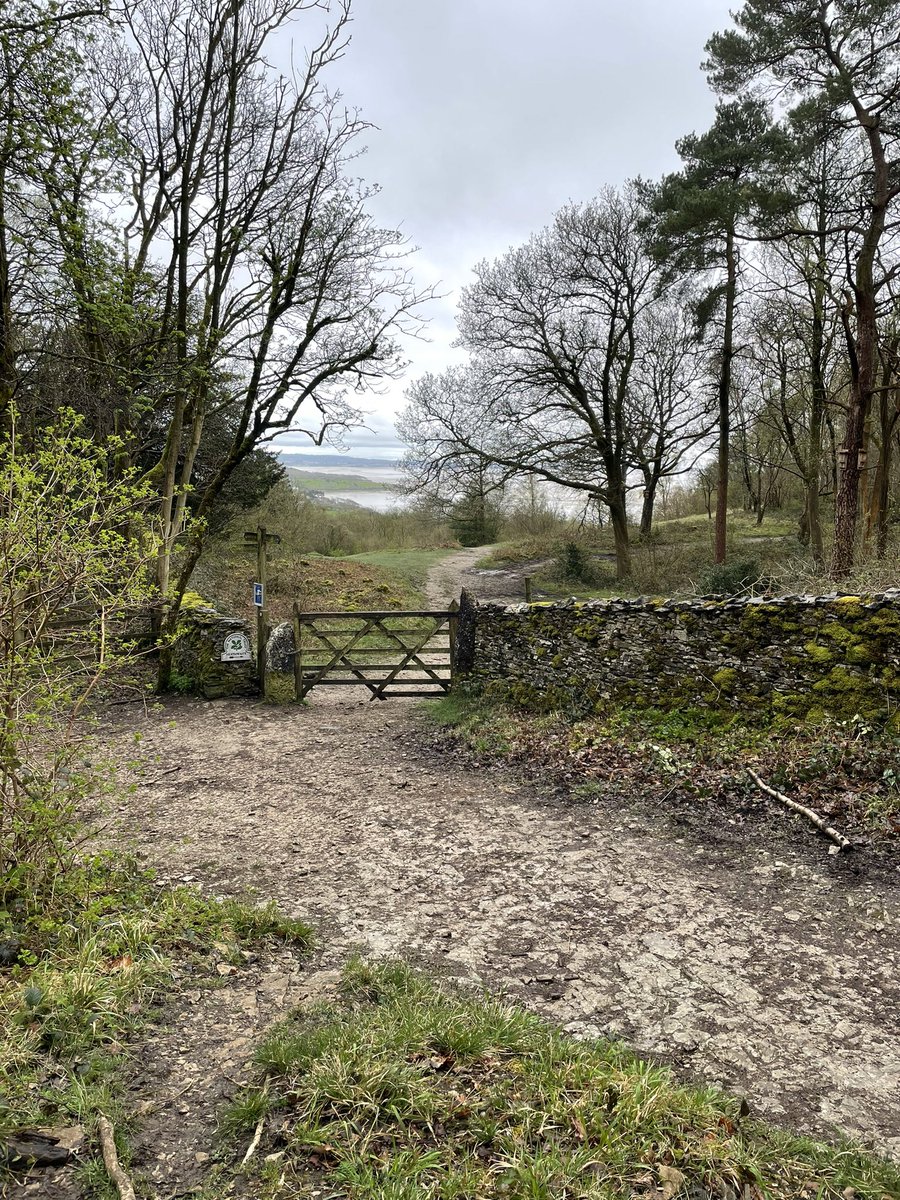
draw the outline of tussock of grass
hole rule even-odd
[[[646,1196],[770,1200],[831,1200],[853,1189],[858,1200],[875,1200],[900,1195],[900,1173],[851,1146],[829,1147],[740,1119],[738,1102],[709,1089],[677,1086],[667,1070],[649,1066],[612,1042],[576,1042],[532,1015],[493,997],[465,997],[441,987],[399,963],[371,966],[355,961],[344,974],[344,1004],[301,1015],[274,1031],[258,1050],[257,1061],[265,1082],[236,1101],[225,1124],[230,1135],[247,1134],[264,1115],[280,1152],[277,1186],[300,1196],[311,1179],[329,1196],[363,1200],[600,1200]]]
[[[519,731],[523,717],[503,705],[493,704],[479,697],[471,697],[459,692],[452,692],[421,707],[423,719],[443,729],[452,730],[474,753],[501,757],[513,752],[519,740]],[[543,718],[533,717],[537,721]]]
[[[158,888],[149,874],[131,864],[100,855],[69,866],[60,876],[52,896],[11,903],[0,926],[0,946],[4,953],[4,967],[0,974],[0,1137],[28,1127],[80,1123],[92,1128],[96,1112],[105,1111],[118,1125],[122,1118],[118,1101],[122,1045],[137,1028],[148,1004],[172,985],[173,960],[240,961],[240,945],[271,937],[306,947],[312,942],[309,926],[281,915],[273,904],[260,908],[233,900],[213,901],[190,887]]]

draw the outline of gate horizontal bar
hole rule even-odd
[[[430,619],[448,619],[456,614],[448,610],[393,610],[384,612],[368,611],[346,612],[346,613],[330,611],[304,613],[298,614],[301,624],[323,619],[350,620],[376,619],[381,620],[389,618]]]
[[[430,670],[413,667],[406,667],[399,673],[403,676],[420,675],[425,677],[434,678],[435,674],[441,671],[450,671],[449,664],[430,664]],[[393,670],[397,663],[378,666],[354,665],[352,668],[346,665],[339,665],[332,668],[333,672],[342,672],[355,671],[358,675],[367,671],[376,671]],[[318,676],[318,668],[302,671],[301,678],[305,680]],[[324,677],[322,683],[328,683],[328,677]],[[376,676],[371,682],[380,682]]]
[[[450,689],[434,689],[427,691],[394,690],[392,685],[384,691],[383,696],[393,697],[430,698],[441,698],[447,694]]]
[[[382,681],[376,679],[364,680],[356,678],[335,678],[327,677],[318,681],[314,686],[318,687],[339,686],[347,686],[366,687],[372,684],[378,684]],[[399,685],[412,684],[420,681],[413,679],[405,679],[400,677],[384,687],[385,694],[394,694],[392,690],[395,683]],[[422,678],[421,682],[424,687],[430,683],[439,686],[446,684],[448,689],[452,682],[450,678],[444,679],[436,679]]]
[[[435,629],[432,634],[426,629],[396,629],[388,628],[387,632],[377,625],[370,631],[366,629],[365,642],[378,638],[383,641],[396,639],[404,635],[411,638],[421,639],[423,635],[428,635],[429,642],[439,638],[448,643],[448,633],[446,629]],[[329,629],[320,624],[310,625],[303,632],[302,643],[304,647],[316,645],[314,639],[321,639],[323,634],[341,645],[340,639],[351,640],[364,629]]]
[[[366,646],[358,644],[353,646],[351,652],[354,656],[360,653],[369,654],[383,653],[393,646]],[[418,652],[424,654],[434,654],[443,653],[451,649],[448,641],[432,646],[430,639],[425,647]],[[304,658],[308,657],[323,656],[327,653],[321,646],[311,645],[303,645],[300,651]],[[336,641],[335,645],[337,649],[343,649],[342,645]],[[409,645],[406,649],[415,651],[415,645]],[[292,656],[297,651],[289,651]]]

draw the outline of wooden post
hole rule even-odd
[[[303,682],[301,628],[299,617],[300,611],[298,603],[295,601],[293,605],[293,626],[295,650],[293,663],[294,673],[295,700],[299,701],[304,698],[303,689]]]
[[[265,527],[259,526],[256,531],[257,541],[257,581],[262,587],[262,605],[257,608],[257,638],[258,672],[260,690],[264,694],[265,688],[267,625],[266,617],[267,605],[267,536]]]
[[[267,552],[269,540],[279,545],[281,541],[280,535],[267,532],[264,526],[258,526],[256,530],[244,532],[244,543],[248,548],[255,547],[257,552],[256,575],[256,582],[260,587],[262,604],[257,607],[257,672],[260,691],[265,694],[265,684],[266,648],[269,632],[267,617]]]
[[[532,603],[532,583],[533,581],[531,576],[524,576],[525,600],[528,604]]]
[[[451,687],[455,674],[456,643],[458,619],[459,602],[454,599],[449,606],[450,617],[448,622],[449,628],[450,663],[451,681]]]

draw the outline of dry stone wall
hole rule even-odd
[[[696,707],[721,710],[766,710],[788,716],[860,715],[897,725],[900,702],[900,589],[872,596],[841,595],[675,601],[613,600],[506,606],[479,602],[464,594],[460,615],[457,662],[463,688],[501,696],[524,706],[584,713],[638,705],[663,709]]]
[[[212,699],[230,696],[254,696],[259,692],[256,662],[252,651],[249,625],[244,620],[223,615],[211,608],[195,607],[183,611],[179,619],[178,634],[173,646],[172,681],[176,689]]]

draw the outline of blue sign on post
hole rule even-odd
[[[253,588],[253,604],[258,607],[263,607],[263,584],[254,581]]]

